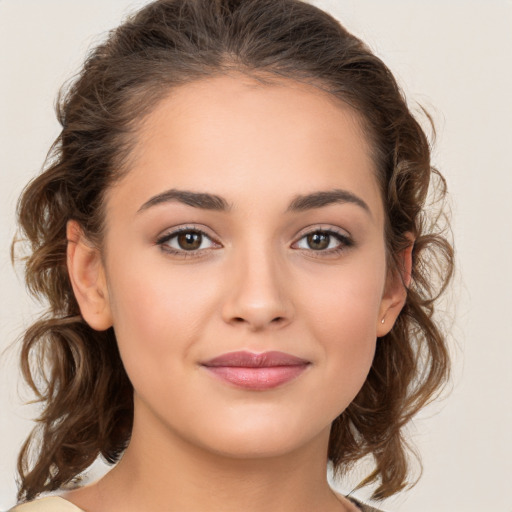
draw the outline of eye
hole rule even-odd
[[[330,230],[315,230],[303,236],[294,244],[294,248],[305,250],[310,250],[318,252],[322,252],[335,253],[353,245],[352,240],[346,235]]]
[[[156,242],[157,245],[161,246],[164,251],[176,254],[177,253],[192,253],[217,247],[220,245],[215,242],[204,232],[195,228],[182,228],[166,234],[159,238]]]

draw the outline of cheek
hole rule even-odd
[[[309,328],[321,346],[326,368],[325,378],[346,390],[349,395],[355,395],[364,382],[373,360],[377,338],[377,329],[381,300],[385,279],[385,265],[380,262],[385,260],[376,258],[369,264],[360,266],[359,270],[354,266],[348,265],[324,276],[319,276],[304,283],[303,290],[308,290],[302,308],[308,319]]]
[[[300,292],[304,310],[311,311],[316,327],[328,337],[332,337],[333,332],[338,332],[345,339],[358,340],[376,336],[376,321],[379,314],[382,296],[384,288],[386,270],[383,258],[373,257],[368,262],[362,261],[357,261],[357,265],[348,264],[334,269],[321,269],[317,272],[305,273]]]
[[[132,367],[136,372],[141,368],[152,366],[161,366],[167,370],[176,364],[178,352],[181,358],[200,336],[203,325],[202,319],[209,314],[211,301],[212,286],[205,286],[204,276],[188,272],[180,268],[173,269],[168,265],[135,265],[135,262],[115,266],[109,276],[109,296],[116,335],[123,360],[128,372]],[[136,273],[127,270],[130,266],[138,269]]]

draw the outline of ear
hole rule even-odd
[[[112,326],[112,319],[104,268],[99,250],[92,245],[86,238],[78,222],[71,220],[67,222],[67,267],[72,287],[83,317],[90,327],[99,331],[105,330]]]
[[[412,269],[412,255],[414,244],[414,240],[412,235],[408,236],[410,243],[398,256],[398,268],[388,273],[386,284],[377,321],[377,337],[381,337],[389,333],[393,326],[406,301],[407,295],[407,290],[410,284]]]

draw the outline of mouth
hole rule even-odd
[[[266,390],[275,388],[295,379],[305,371],[311,363],[308,361],[286,353],[274,351],[257,354],[245,351],[240,351],[223,354],[201,364],[204,368],[214,376],[228,383],[237,387],[252,390]]]

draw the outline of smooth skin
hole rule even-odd
[[[83,317],[96,330],[114,327],[124,365],[136,392],[133,437],[120,463],[98,483],[69,494],[65,497],[87,512],[148,511],[296,512],[356,510],[353,505],[333,493],[326,482],[326,455],[331,423],[350,403],[365,382],[379,337],[389,332],[407,296],[403,280],[410,270],[410,251],[404,253],[404,277],[388,271],[386,264],[383,205],[368,144],[355,112],[316,87],[284,79],[267,86],[241,74],[211,78],[175,89],[153,110],[140,126],[127,174],[106,193],[106,235],[101,249],[91,246],[75,221],[68,222],[68,268]],[[296,378],[274,388],[261,391],[241,388],[217,378],[203,367],[204,361],[240,349],[251,352],[282,351],[309,361],[308,368]]]

